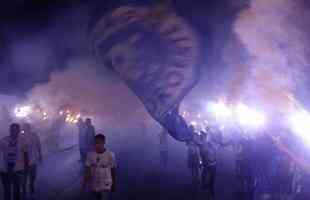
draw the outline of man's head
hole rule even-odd
[[[87,118],[85,122],[87,126],[91,126],[92,124],[92,122],[90,118]]]
[[[24,132],[25,133],[30,133],[31,131],[31,125],[28,123],[24,123],[22,127],[22,129]]]
[[[10,125],[10,137],[16,139],[18,136],[20,132],[20,125],[16,123],[14,123]]]
[[[81,118],[79,118],[77,124],[78,126],[82,126],[84,123],[83,119]]]
[[[103,152],[105,148],[106,137],[102,134],[99,134],[95,136],[95,148],[96,152]]]

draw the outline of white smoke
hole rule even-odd
[[[48,83],[35,86],[28,95],[28,100],[33,105],[38,104],[46,110],[50,112],[57,112],[60,107],[64,105],[68,105],[80,111],[85,111],[87,117],[93,117],[102,123],[109,124],[122,123],[127,124],[137,114],[145,118],[146,114],[139,102],[121,81],[117,80],[112,73],[99,67],[93,59],[82,57],[69,61],[67,70],[53,72]]]
[[[310,10],[305,6],[301,0],[252,0],[248,8],[242,11],[234,25],[234,30],[240,41],[244,46],[249,54],[250,58],[245,64],[250,67],[249,71],[250,75],[247,79],[248,93],[252,98],[259,98],[263,103],[283,109],[291,104],[291,96],[303,87],[304,76],[306,68],[309,64],[309,49],[310,39],[309,41]]]

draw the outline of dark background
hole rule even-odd
[[[65,62],[72,57],[85,53],[85,48],[86,44],[82,42],[82,35],[103,15],[110,10],[117,6],[126,4],[145,5],[152,5],[159,1],[151,0],[108,0],[104,1],[94,0],[90,1],[74,0],[16,0],[2,3],[0,10],[0,93],[23,95],[37,83],[43,83],[48,81],[49,75],[52,71],[66,68]],[[212,41],[216,34],[214,30],[220,28],[227,38],[231,32],[231,24],[239,10],[246,5],[246,1],[234,1],[233,5],[227,0],[196,0],[192,1],[182,0],[177,0],[175,4],[177,11],[183,16],[200,32],[203,37],[206,50],[212,52],[212,57],[221,51],[219,48],[215,49]],[[35,54],[37,50],[32,50],[30,46],[38,44],[49,52],[48,59],[44,64],[37,62],[36,56],[31,56],[35,59],[27,59],[31,53]],[[24,60],[19,59],[19,55],[15,53],[16,46],[22,53],[27,52]],[[17,64],[15,60],[21,60]],[[18,46],[23,45],[24,49]],[[206,56],[211,55],[207,52]]]

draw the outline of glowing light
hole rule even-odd
[[[24,106],[20,107],[16,107],[14,110],[15,116],[19,118],[24,118],[28,116],[32,113],[32,107],[30,106]]]
[[[62,111],[59,111],[59,114],[62,115],[64,114],[64,111],[60,110]]]
[[[292,114],[291,115],[289,118],[289,120],[291,127],[292,131],[296,133],[299,137],[301,137],[303,141],[309,145],[310,145],[310,114],[307,112],[303,110]]]
[[[222,131],[225,130],[225,126],[223,125],[222,125],[218,128]]]
[[[211,113],[213,113],[213,114],[217,120],[227,119],[227,118],[231,117],[232,113],[231,109],[224,103],[222,102],[219,102],[215,103],[209,103],[208,108]]]
[[[66,115],[65,122],[69,123],[70,124],[75,124],[79,122],[77,121],[81,118],[81,114],[79,113],[76,114],[76,113],[65,112],[67,113]]]
[[[239,103],[236,108],[235,111],[237,119],[241,126],[245,126],[256,127],[262,126],[266,123],[266,119],[264,115],[264,114],[261,113],[253,109],[252,109],[245,105],[241,103]]]
[[[197,126],[199,124],[195,121],[191,121],[190,124],[194,126]]]

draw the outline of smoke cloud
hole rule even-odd
[[[37,104],[50,111],[50,113],[57,112],[63,105],[68,105],[78,111],[82,112],[85,116],[100,119],[100,122],[107,124],[115,123],[117,121],[124,124],[130,122],[130,118],[135,116],[135,114],[140,114],[144,112],[139,102],[135,97],[113,74],[97,65],[93,59],[89,58],[76,58],[68,63],[68,67],[66,70],[53,72],[48,83],[35,86],[31,91],[28,96],[29,101],[34,105]]]
[[[258,98],[260,102],[267,106],[276,107],[282,109],[292,106],[292,96],[302,88],[305,79],[304,75],[309,64],[309,39],[310,11],[301,0],[296,1],[286,0],[252,0],[248,8],[242,11],[239,16],[234,25],[234,30],[239,40],[249,54],[248,59],[245,59],[243,65],[249,66],[249,70],[240,69],[237,65],[236,69],[248,74],[245,79],[246,87],[246,95],[253,99]]]
[[[9,83],[4,87],[17,93],[21,91],[23,98],[20,98],[13,104],[6,106],[11,112],[17,104],[25,105],[29,104],[37,106],[48,112],[50,117],[54,117],[60,108],[67,105],[78,111],[82,112],[84,117],[92,117],[97,125],[103,127],[113,127],[122,125],[125,127],[131,124],[136,124],[145,120],[150,120],[144,108],[140,102],[114,74],[101,65],[97,64],[90,51],[87,30],[91,14],[91,5],[83,5],[85,4],[66,9],[54,15],[50,15],[48,20],[45,25],[39,28],[33,27],[27,22],[18,22],[29,29],[23,29],[25,33],[22,38],[19,34],[14,34],[19,28],[14,26],[2,37],[7,41],[5,51],[8,55],[4,57],[9,61],[2,65],[9,70],[1,71],[1,77],[7,77],[10,71],[14,76],[14,85]]]

